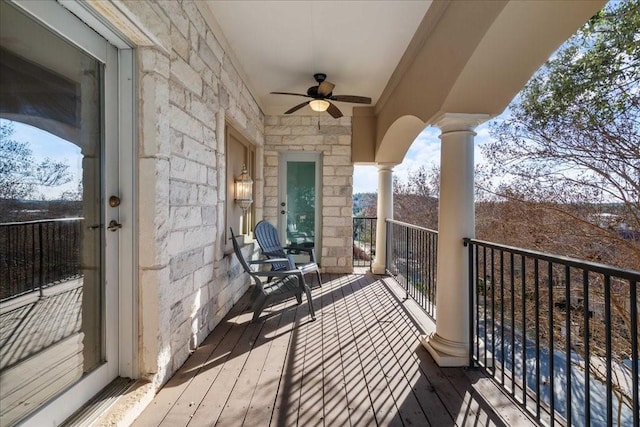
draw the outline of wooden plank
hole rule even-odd
[[[376,419],[378,425],[403,425],[390,390],[377,354],[377,346],[382,345],[370,334],[369,329],[376,321],[374,312],[361,310],[358,301],[365,296],[362,288],[369,282],[365,279],[361,278],[354,282],[350,282],[351,293],[347,298],[347,305],[349,317],[356,341],[356,345],[361,356],[366,382]]]
[[[370,329],[370,333],[374,335],[377,343],[378,356],[384,375],[387,380],[391,394],[396,403],[399,415],[405,425],[424,425],[428,424],[427,418],[413,392],[411,384],[407,380],[402,366],[396,357],[396,353],[402,350],[401,346],[402,342],[395,329],[392,317],[397,312],[397,308],[388,304],[382,305],[377,295],[385,292],[377,281],[372,283],[360,280],[357,284],[361,286],[363,297],[359,305],[361,310],[368,310],[375,314],[376,320]],[[394,333],[389,333],[390,328]]]
[[[349,284],[350,279],[356,280],[354,276],[343,276],[338,279],[334,279],[334,304],[336,305],[337,321],[340,326],[339,332],[340,344],[342,351],[342,362],[344,378],[350,423],[352,426],[369,425],[375,425],[376,421],[372,403],[368,391],[361,358],[356,345],[356,340],[348,314],[346,294],[351,294],[351,288]]]
[[[197,388],[199,383],[201,387],[206,380],[200,379],[204,368],[209,361],[214,360],[218,357],[214,353],[225,339],[229,342],[234,337],[227,337],[232,327],[238,325],[230,319],[245,311],[249,303],[249,290],[230,311],[220,323],[187,360],[171,379],[166,383],[153,400],[134,422],[132,426],[155,426],[159,425],[180,399],[188,388],[192,387]],[[188,400],[195,396],[192,392],[190,396],[185,396],[183,400]],[[197,378],[196,384],[191,383]]]
[[[163,419],[160,425],[174,426],[185,425],[189,422],[211,386],[231,356],[231,352],[241,337],[251,318],[251,313],[244,313],[239,316],[230,319],[231,328],[203,365],[200,372],[191,382],[186,388]]]
[[[273,334],[278,327],[282,318],[280,314],[271,316],[266,319],[240,374],[218,419],[218,424],[222,426],[242,425],[244,421],[253,395],[261,392],[257,387],[260,374],[264,367],[274,335]]]
[[[423,353],[425,357],[429,357],[424,349],[417,341],[418,331],[402,306],[398,305],[398,301],[381,282],[374,294],[375,300],[370,300],[370,304],[376,304],[386,315],[386,321],[382,323],[388,340],[392,343],[398,364],[401,368],[406,379],[412,385],[413,391],[419,404],[431,425],[447,425],[453,423],[453,418],[438,395],[435,388],[420,368],[420,360],[415,352]],[[434,364],[431,369],[437,371],[441,369]]]
[[[200,401],[195,411],[188,422],[195,426],[208,425],[215,425],[232,391],[249,355],[254,344],[264,324],[263,322],[249,323],[250,319],[248,316],[245,321],[248,323],[223,364],[219,365],[219,372],[214,381]],[[163,424],[170,426],[175,426],[174,417],[168,416]]]
[[[323,406],[325,425],[332,426],[339,426],[349,425],[350,420],[349,409],[349,401],[347,395],[345,379],[345,373],[343,369],[343,359],[346,355],[342,344],[346,344],[345,329],[338,320],[338,316],[342,309],[337,303],[341,297],[340,281],[337,277],[330,281],[326,291],[323,295],[323,302],[332,309],[325,313],[324,325],[323,329],[324,337],[323,342],[324,366],[325,374],[323,378],[324,400]]]
[[[287,362],[286,358],[292,333],[299,320],[297,316],[297,309],[289,306],[285,311],[285,306],[282,306],[282,311],[278,328],[273,334],[273,339],[264,365],[260,373],[258,381],[256,385],[256,390],[251,398],[247,412],[244,419],[244,425],[252,426],[259,425],[267,425],[273,422],[274,409],[278,395],[278,389],[281,382],[281,378]]]
[[[325,307],[327,286],[316,290],[313,298],[321,303],[315,305],[316,321],[310,323],[306,326],[305,351],[296,355],[296,360],[302,360],[299,398],[292,398],[293,406],[298,402],[298,415],[297,424],[303,426],[314,426],[323,425],[323,373],[323,331],[327,308]],[[287,417],[284,425],[290,425],[291,417]]]
[[[465,392],[462,388],[454,386],[444,372],[450,372],[461,371],[460,368],[445,368],[444,370],[437,365],[431,356],[418,341],[419,333],[414,327],[407,327],[402,330],[398,330],[398,334],[405,342],[409,347],[415,349],[413,355],[420,368],[420,372],[426,379],[443,404],[452,419],[456,419],[461,408],[463,399]],[[398,308],[399,315],[410,325],[412,321],[406,311],[402,308]],[[397,306],[397,300],[388,293],[383,295]]]

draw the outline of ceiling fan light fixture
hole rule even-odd
[[[329,108],[330,104],[328,101],[320,99],[316,99],[309,102],[309,105],[313,111],[319,112],[323,112],[327,110]]]

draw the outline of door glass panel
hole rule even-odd
[[[101,213],[102,147],[101,116],[102,64],[67,42],[5,2],[0,2],[0,358],[0,425],[13,425],[103,362],[103,233]]]
[[[287,200],[286,204],[287,208],[286,240],[288,245],[302,245],[310,247],[314,247],[315,237],[316,173],[316,162],[294,161],[287,161]]]

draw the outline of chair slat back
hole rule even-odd
[[[254,229],[255,237],[263,253],[267,255],[270,258],[278,257],[279,258],[285,258],[287,255],[280,242],[277,229],[272,224],[265,220],[263,220],[257,223]],[[273,268],[275,270],[285,269],[289,268],[288,264],[282,263],[274,263]]]

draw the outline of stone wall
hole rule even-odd
[[[255,145],[263,145],[263,115],[227,55],[206,24],[194,0],[174,1],[125,0],[121,3],[140,24],[155,43],[151,46],[140,46],[137,50],[138,125],[139,167],[138,182],[140,361],[140,372],[159,386],[187,359],[191,350],[208,335],[248,287],[248,279],[238,267],[235,257],[225,256],[221,249],[221,233],[224,228],[225,184],[224,121],[229,121]]]
[[[351,119],[347,117],[334,119],[326,113],[319,116],[266,116],[265,121],[264,168],[264,218],[277,225],[279,207],[278,190],[278,166],[280,153],[301,151],[322,152],[322,234],[321,265],[323,272],[335,272],[339,273],[352,271],[352,246],[353,242],[352,205],[353,167],[351,161]]]

